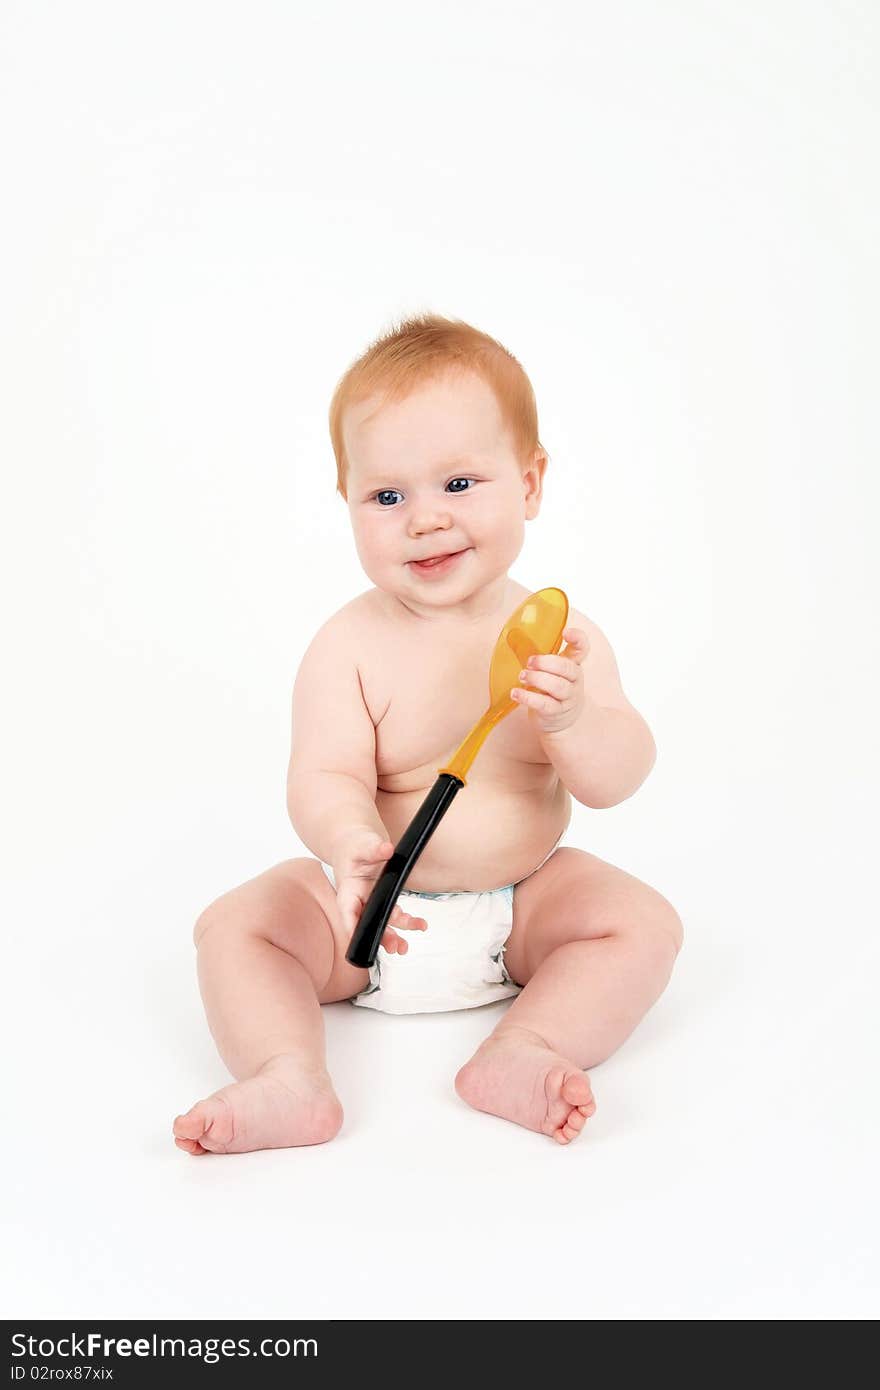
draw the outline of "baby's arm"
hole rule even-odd
[[[298,836],[317,857],[333,868],[340,921],[349,936],[357,923],[374,884],[394,847],[376,808],[375,729],[363,698],[349,618],[342,610],[319,630],[303,657],[294,686],[291,755],[288,776],[288,811]],[[397,903],[391,911],[381,944],[388,953],[405,953],[409,945],[394,929],[425,930],[427,921],[407,914]]]
[[[287,782],[288,814],[299,838],[320,860],[333,864],[335,845],[339,838],[356,827],[371,829],[383,840],[390,838],[376,808],[375,730],[361,690],[348,615],[343,611],[330,618],[315,635],[305,653],[296,676],[293,693],[291,751]]]
[[[584,706],[576,722],[558,732],[538,733],[542,746],[566,788],[581,804],[595,809],[613,806],[632,795],[647,777],[656,760],[656,745],[646,721],[624,693],[616,659],[608,640],[595,623],[573,608],[569,614],[569,624],[587,638],[588,652],[576,675],[583,683]],[[548,671],[552,672],[558,658],[549,658]],[[553,694],[552,681],[544,686],[548,694]],[[540,677],[534,682],[540,692]],[[571,663],[563,661],[560,670]]]

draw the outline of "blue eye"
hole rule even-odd
[[[386,505],[379,499],[393,495],[402,495],[395,489],[385,489],[375,494],[373,500],[378,501],[381,507]],[[472,483],[476,481],[475,479],[466,477],[459,477],[451,480],[447,486],[451,486],[451,484],[459,481],[463,482]],[[457,489],[455,495],[463,491],[472,490],[470,487],[465,489]]]

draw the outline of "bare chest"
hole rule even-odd
[[[396,629],[388,619],[378,619],[361,631],[369,640],[360,643],[359,668],[364,694],[376,731],[377,789],[387,792],[417,791],[433,785],[439,767],[446,763],[489,704],[489,666],[501,624],[464,634]],[[467,776],[469,785],[492,784],[522,791],[546,791],[553,772],[525,709],[512,711],[492,730]]]

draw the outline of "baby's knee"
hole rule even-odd
[[[655,889],[644,884],[645,891],[642,898],[641,911],[635,915],[623,930],[623,934],[628,936],[644,955],[648,955],[660,962],[671,963],[677,956],[683,943],[684,931],[681,918],[671,903]]]
[[[214,924],[218,919],[218,915],[215,911],[215,905],[212,904],[197,917],[193,930],[193,941],[196,947],[199,946],[206,933]]]
[[[652,918],[653,929],[665,944],[671,944],[676,957],[683,946],[684,930],[682,921],[678,913],[671,903],[661,895],[657,894],[659,901],[655,903],[655,911]]]
[[[335,951],[332,925],[314,890],[324,889],[330,906],[335,903],[335,895],[321,872],[316,886],[313,861],[295,860],[278,866],[227,892],[210,904],[197,918],[193,931],[193,939],[197,949],[229,950],[240,961],[240,947],[251,941],[268,943],[301,962],[319,991],[332,974]]]
[[[245,919],[237,904],[234,890],[223,895],[208,905],[197,918],[193,930],[193,943],[198,947],[209,931],[216,935],[221,929],[225,934],[240,930]]]

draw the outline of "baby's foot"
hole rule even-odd
[[[222,1088],[175,1119],[173,1129],[176,1145],[195,1156],[207,1153],[235,1153],[267,1148],[317,1144],[333,1138],[342,1126],[343,1111],[328,1074],[306,1072],[294,1057],[277,1057],[267,1062],[254,1077]]]
[[[550,1048],[537,1034],[512,1028],[491,1035],[457,1074],[454,1086],[460,1097],[473,1107],[499,1116],[551,1137],[563,1145],[576,1137],[595,1110],[589,1079],[584,1071]]]

